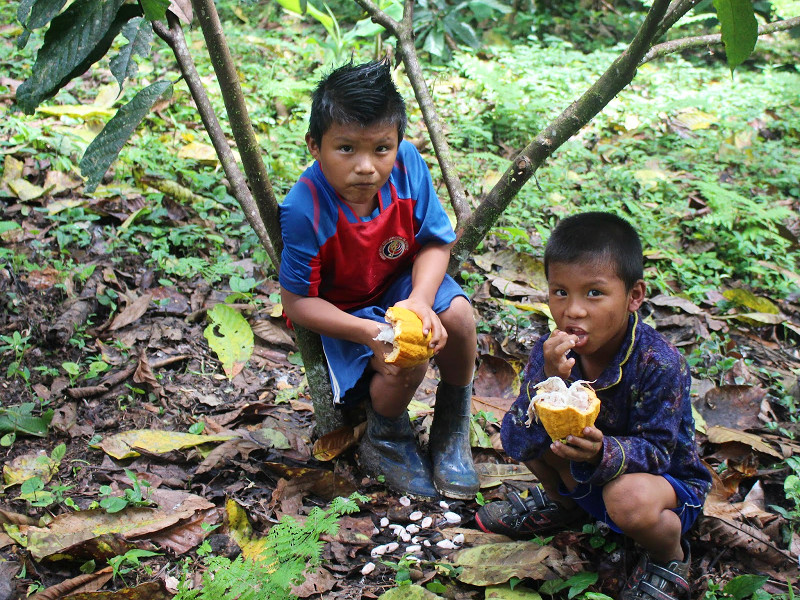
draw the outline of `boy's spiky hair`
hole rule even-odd
[[[637,281],[643,279],[643,258],[641,242],[636,230],[624,219],[614,214],[605,212],[586,212],[570,216],[560,221],[552,233],[546,246],[544,260],[545,276],[549,274],[549,266],[554,263],[571,264],[579,262],[596,262],[613,264],[627,291],[631,290]]]
[[[333,123],[367,126],[379,123],[396,124],[398,131],[398,142],[402,140],[407,122],[405,104],[392,79],[389,59],[378,60],[356,65],[351,61],[335,69],[320,81],[313,93],[308,133],[317,145],[321,144],[323,134],[328,130]]]

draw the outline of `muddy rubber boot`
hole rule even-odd
[[[407,412],[403,412],[398,418],[383,417],[368,407],[367,412],[367,426],[358,449],[358,461],[362,470],[374,477],[383,477],[385,485],[395,491],[417,499],[432,499],[438,497],[432,481],[429,465],[421,455]]]
[[[436,490],[446,497],[466,500],[474,498],[479,489],[479,480],[474,466],[469,438],[471,400],[472,396],[472,385],[456,386],[441,382],[438,387],[433,421],[430,432],[429,441],[430,454],[433,466],[433,480]]]

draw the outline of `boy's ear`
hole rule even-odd
[[[633,286],[629,293],[629,303],[628,308],[629,312],[634,312],[638,310],[644,301],[646,293],[646,286],[644,281],[640,279]]]
[[[305,141],[307,145],[308,149],[312,156],[315,160],[319,160],[320,149],[316,142],[312,137],[310,133],[306,133],[305,137]]]

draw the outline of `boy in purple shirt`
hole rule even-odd
[[[691,379],[685,360],[663,336],[639,320],[637,311],[645,297],[641,243],[634,229],[624,220],[610,213],[592,212],[567,217],[555,228],[546,247],[544,264],[549,290],[549,306],[557,328],[536,343],[530,355],[520,395],[502,422],[501,437],[507,455],[524,462],[541,482],[542,488],[532,488],[527,498],[512,492],[507,500],[487,504],[476,513],[476,521],[481,529],[520,538],[531,537],[568,524],[586,512],[636,541],[646,551],[621,594],[622,600],[688,598],[689,546],[683,536],[698,517],[711,484],[710,474],[700,461],[694,442],[694,426],[689,395]],[[527,411],[536,384],[552,376],[590,382],[602,404],[595,426],[585,428],[581,437],[568,436],[564,441],[551,441],[540,422],[526,427]]]
[[[396,491],[420,498],[434,498],[439,494],[458,499],[472,499],[479,487],[468,440],[472,383],[477,343],[472,307],[458,284],[446,272],[455,233],[434,189],[429,170],[414,145],[402,139],[406,122],[405,103],[393,83],[388,60],[355,65],[349,62],[328,74],[314,90],[306,143],[315,161],[290,191],[280,209],[283,246],[279,279],[285,312],[292,321],[321,335],[336,403],[349,404],[367,399],[367,427],[357,452],[361,467]],[[426,373],[428,363],[405,369],[383,361],[393,346],[378,340],[387,307],[400,305],[419,315],[425,333],[431,332],[430,344],[441,376],[430,434],[430,458],[420,453],[406,408]]]

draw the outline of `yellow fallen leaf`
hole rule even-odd
[[[196,160],[202,163],[211,164],[215,164],[218,162],[218,158],[214,149],[213,146],[199,142],[191,142],[180,149],[178,153],[178,158],[186,158]]]
[[[718,117],[695,108],[689,108],[680,111],[674,119],[676,123],[685,127],[693,131],[703,129],[707,129],[718,121]]]
[[[142,448],[151,453],[160,454],[205,444],[221,442],[240,437],[232,434],[200,435],[187,433],[155,430],[129,430],[104,438],[97,446],[113,458],[120,459],[135,457],[141,455],[133,448]]]
[[[262,553],[267,545],[267,538],[254,536],[253,530],[246,513],[242,507],[233,499],[226,500],[226,511],[228,519],[228,526],[231,537],[242,550],[242,557],[256,561],[263,560]]]
[[[93,105],[60,105],[56,106],[41,106],[36,110],[40,113],[55,116],[66,116],[81,119],[104,119],[112,117],[116,111],[104,107]]]
[[[44,450],[40,450],[37,452],[18,456],[3,466],[3,477],[6,488],[15,485],[20,484],[33,477],[39,477],[43,483],[47,483],[58,469],[59,463],[50,458]]]

